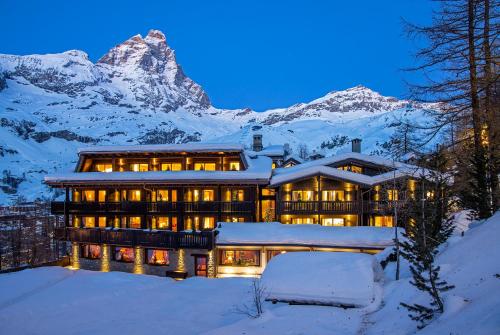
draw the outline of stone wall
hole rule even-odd
[[[215,252],[202,249],[190,249],[168,250],[169,256],[169,265],[150,265],[146,263],[145,249],[140,247],[134,247],[135,260],[132,264],[113,260],[113,246],[105,245],[101,245],[101,259],[88,259],[81,257],[78,243],[73,243],[72,266],[76,269],[83,269],[97,271],[116,271],[162,276],[166,276],[166,271],[178,271],[187,272],[189,276],[195,276],[195,259],[194,255],[207,255],[208,277],[215,277],[216,273],[215,260]]]

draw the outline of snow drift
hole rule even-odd
[[[373,256],[365,254],[341,252],[337,253],[317,252],[294,252],[279,255],[273,258],[267,266],[261,278],[262,284],[268,294],[267,299],[308,304],[322,304],[355,307],[366,307],[375,300],[375,287],[382,277],[382,270],[379,264]]]

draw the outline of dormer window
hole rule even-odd
[[[95,164],[95,171],[98,172],[112,172],[113,170],[112,164],[104,163],[97,163],[99,164]]]
[[[232,171],[239,171],[240,169],[240,162],[230,162],[229,165],[229,170]]]
[[[145,163],[132,163],[134,164],[130,164],[130,171],[137,172],[145,172],[149,170],[149,164]]]
[[[182,164],[180,163],[161,163],[161,171],[181,171],[182,169]]]
[[[215,171],[216,169],[216,163],[203,163],[199,162],[194,164],[194,170],[205,171]]]

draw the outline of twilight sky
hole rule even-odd
[[[412,52],[416,44],[406,39],[401,22],[402,17],[414,23],[429,23],[432,8],[429,0],[360,0],[356,1],[310,0],[197,1],[165,0],[134,1],[88,0],[82,1],[60,0],[0,0],[0,53],[16,54],[55,53],[71,49],[86,51],[94,62],[113,46],[136,34],[146,35],[149,29],[159,29],[166,34],[168,44],[176,50],[177,59],[188,76],[203,86],[216,108],[238,108],[249,107],[259,111],[310,101],[334,90],[339,90],[362,84],[383,94],[404,98],[409,94],[403,80],[417,81],[419,77],[399,70],[413,64]]]

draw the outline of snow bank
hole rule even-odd
[[[263,287],[267,290],[269,300],[275,300],[292,302],[340,305],[359,307],[367,306],[375,299],[375,281],[379,281],[382,277],[382,269],[374,257],[366,254],[352,253],[297,252],[278,255],[271,260],[261,278]]]
[[[225,223],[219,223],[217,242],[218,245],[290,245],[309,246],[330,247],[350,247],[383,249],[394,244],[393,240],[394,236],[394,229],[383,227],[327,227],[319,225],[287,225],[277,222],[255,223]]]

